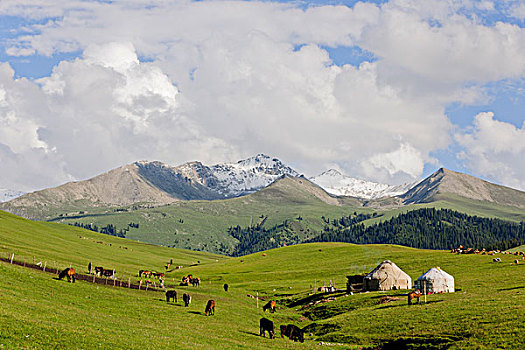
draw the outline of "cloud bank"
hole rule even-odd
[[[350,175],[390,183],[412,181],[423,174],[425,165],[439,163],[432,154],[455,143],[463,147],[462,160],[473,171],[509,185],[525,188],[525,175],[513,164],[522,153],[507,150],[500,163],[513,171],[488,171],[481,164],[500,155],[483,133],[489,129],[500,129],[497,119],[476,116],[470,129],[456,132],[444,109],[451,103],[470,105],[489,103],[490,98],[486,83],[522,78],[525,70],[525,30],[516,24],[500,22],[485,24],[472,13],[496,11],[494,2],[393,0],[381,5],[360,2],[351,8],[344,6],[301,6],[295,3],[216,1],[188,2],[115,1],[110,3],[75,1],[2,1],[0,14],[24,18],[29,22],[17,35],[3,41],[8,56],[53,55],[66,52],[81,52],[75,60],[59,62],[48,75],[35,81],[15,77],[9,63],[0,65],[0,160],[7,165],[0,181],[0,187],[28,190],[54,185],[68,180],[86,178],[137,159],[161,160],[174,165],[194,159],[209,163],[237,160],[261,152],[274,155],[310,176],[335,166]],[[330,58],[328,48],[358,47],[374,57],[356,64],[336,65]],[[524,132],[509,123],[504,135]],[[521,7],[508,7],[518,17]]]

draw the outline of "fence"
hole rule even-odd
[[[76,273],[75,276],[76,279],[98,284],[133,289],[148,291],[165,291],[161,289],[142,284],[142,280],[137,284],[131,283],[131,276],[118,280],[116,277],[112,279],[108,280],[108,278],[100,277],[93,274],[86,274]],[[63,269],[59,268],[57,262],[54,260],[52,265],[48,265],[47,260],[42,260],[37,263],[37,259],[33,255],[31,263],[26,260],[26,256],[22,256],[23,260],[16,260],[19,256],[14,253],[8,252],[6,257],[0,256],[0,261],[4,261],[4,262],[53,274],[58,275]],[[71,267],[71,262],[68,267]]]

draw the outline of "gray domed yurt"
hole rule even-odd
[[[435,293],[454,292],[454,278],[449,274],[442,270],[438,267],[434,267],[429,270],[422,275],[416,280],[415,284],[415,288],[420,290],[422,292],[431,293]]]
[[[404,272],[394,263],[388,260],[385,260],[372,271],[364,277],[363,284],[363,290],[368,291],[386,290],[409,289],[411,288],[411,277]]]

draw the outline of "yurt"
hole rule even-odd
[[[422,275],[416,280],[415,284],[415,288],[420,290],[423,293],[435,293],[454,292],[454,278],[449,274],[442,270],[438,267],[434,267],[429,270]]]
[[[407,289],[411,289],[411,277],[404,272],[394,263],[388,260],[385,260],[372,271],[364,277],[363,284],[363,290],[367,291],[386,290]]]

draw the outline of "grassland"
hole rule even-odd
[[[525,263],[513,264],[514,256],[502,255],[502,263],[493,263],[491,256],[475,255],[457,255],[442,251],[430,251],[387,245],[355,245],[339,243],[309,244],[281,248],[238,258],[225,258],[206,253],[159,247],[115,238],[57,224],[31,222],[0,212],[0,228],[1,250],[18,254],[27,251],[49,261],[55,259],[63,263],[84,266],[87,260],[118,267],[125,273],[132,273],[145,266],[157,267],[171,257],[186,267],[168,274],[168,283],[190,273],[202,278],[201,288],[175,287],[179,294],[190,292],[195,300],[188,309],[180,304],[166,304],[162,293],[131,290],[79,281],[74,284],[56,280],[49,274],[1,262],[0,294],[2,301],[0,316],[0,348],[105,348],[256,349],[317,348],[320,341],[343,344],[328,348],[355,348],[387,344],[416,349],[520,349],[525,342],[525,331],[522,318],[525,308]],[[309,301],[327,298],[323,294],[309,295],[311,287],[332,282],[338,287],[344,287],[347,275],[369,271],[384,259],[391,259],[414,279],[431,267],[438,266],[455,277],[457,293],[429,295],[426,304],[408,306],[401,292],[374,292],[351,295],[336,293],[336,300],[307,307]],[[294,323],[308,331],[304,345],[284,339],[265,339],[258,336],[258,321],[264,315],[278,324]],[[279,308],[275,314],[264,314],[247,295],[257,295],[277,299]],[[216,316],[203,316],[205,301],[213,298],[217,303]],[[378,304],[380,296],[400,296],[399,300],[384,304]],[[229,293],[221,289],[224,282],[230,285]],[[120,248],[124,242],[129,249]]]

